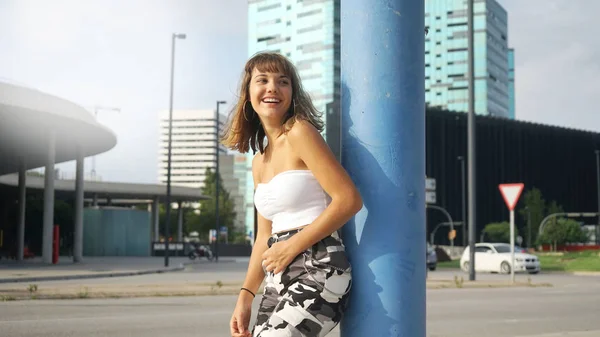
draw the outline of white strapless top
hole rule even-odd
[[[271,179],[268,183],[263,183],[257,184],[254,197],[254,202],[258,212],[265,218],[272,221],[272,233],[277,233],[310,224],[322,213],[329,204],[331,199],[322,188],[310,170],[289,170],[278,174]]]

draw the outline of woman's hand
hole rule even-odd
[[[271,271],[275,274],[282,272],[293,260],[299,253],[289,241],[290,240],[285,240],[287,241],[276,242],[268,249],[262,254],[263,264],[267,272],[271,272]]]
[[[230,331],[232,337],[252,337],[251,333],[249,330],[249,325],[251,314],[253,296],[244,291],[240,294],[230,322]]]

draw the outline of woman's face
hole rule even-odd
[[[263,122],[267,121],[280,122],[283,118],[288,110],[292,101],[292,83],[289,77],[282,73],[261,72],[255,68],[252,73],[249,88],[250,99],[252,106]]]

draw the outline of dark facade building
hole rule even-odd
[[[525,184],[524,193],[534,187],[539,189],[546,201],[554,200],[568,212],[597,212],[596,162],[595,150],[600,149],[600,133],[596,133],[487,116],[476,116],[476,225],[478,238],[485,225],[492,222],[508,221],[509,213],[498,188],[498,184],[520,182]],[[436,205],[443,207],[450,213],[454,221],[462,221],[461,163],[458,156],[467,157],[467,114],[428,109],[426,119],[426,176],[436,179]],[[435,226],[446,219],[441,213],[429,208],[427,212],[427,229],[428,235]],[[436,234],[436,244],[448,244],[447,230],[439,230]],[[455,245],[462,245],[462,229],[457,227]],[[516,212],[515,219],[517,227],[524,225],[521,218]],[[516,209],[522,208],[522,197]]]

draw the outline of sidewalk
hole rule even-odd
[[[60,257],[59,262],[55,265],[44,264],[40,258],[32,259],[19,262],[12,260],[0,260],[0,283],[50,281],[127,276],[169,272],[183,270],[187,264],[199,263],[184,257],[169,257],[169,267],[165,267],[164,257],[85,257],[83,262],[74,264],[71,257]],[[221,262],[228,258],[220,258]]]

